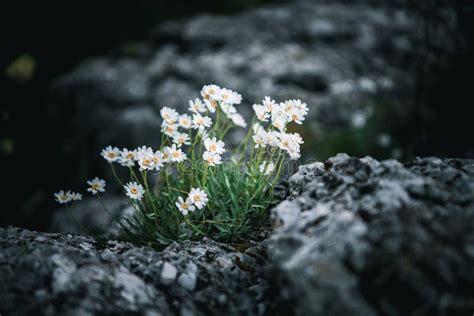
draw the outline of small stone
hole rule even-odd
[[[167,262],[166,261],[163,265],[162,271],[161,274],[161,282],[166,285],[171,285],[169,284],[173,283],[176,278],[178,270],[177,270],[175,266]]]

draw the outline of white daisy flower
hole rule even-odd
[[[289,153],[290,159],[295,160],[299,159],[301,156],[302,155],[298,152],[296,152],[290,151]]]
[[[203,159],[209,164],[207,165],[214,166],[222,163],[221,156],[218,154],[213,152],[207,151],[205,151],[203,155]]]
[[[269,175],[273,172],[275,168],[275,164],[273,162],[269,162],[265,161],[259,166],[259,171],[265,174],[265,175]]]
[[[222,88],[219,94],[220,100],[222,103],[229,104],[240,104],[242,99],[241,95],[231,90],[224,88]]]
[[[213,153],[221,155],[225,152],[224,146],[225,148],[225,144],[223,141],[219,140],[218,141],[216,137],[212,138],[206,138],[204,141],[204,145],[207,151]]]
[[[247,125],[244,118],[240,115],[240,114],[236,113],[232,115],[231,116],[230,118],[234,124],[241,127],[246,127]]]
[[[188,197],[185,201],[182,197],[178,197],[178,201],[175,204],[179,211],[185,216],[189,213],[187,212],[194,212],[195,210],[195,205],[194,207],[192,200]]]
[[[54,200],[60,204],[65,204],[71,202],[72,200],[71,192],[70,191],[64,192],[66,191],[62,190],[54,194],[55,198],[56,199]]]
[[[219,98],[220,93],[221,89],[219,86],[213,84],[209,85],[204,85],[201,91],[201,95],[205,102],[211,100],[218,100]]]
[[[122,166],[127,167],[131,167],[135,165],[135,161],[137,158],[137,154],[135,150],[131,150],[130,152],[127,148],[124,148],[121,152],[121,156],[119,160],[119,162]]]
[[[269,120],[270,115],[267,111],[264,105],[255,104],[254,103],[253,108],[258,120],[265,122]]]
[[[293,100],[294,105],[297,109],[303,113],[303,116],[306,116],[308,114],[308,110],[309,111],[307,106],[306,103],[301,102],[299,99],[297,100]]]
[[[278,115],[273,118],[272,119],[272,126],[276,128],[280,131],[284,131],[286,130],[287,120],[285,116]]]
[[[266,132],[262,129],[260,129],[254,136],[253,134],[253,139],[255,144],[255,148],[263,148],[266,146],[267,142],[267,132]]]
[[[177,122],[179,116],[178,112],[174,109],[168,107],[164,107],[160,109],[160,114],[164,121],[165,121],[169,124]]]
[[[140,200],[142,199],[145,192],[143,186],[135,182],[128,182],[124,187],[126,195],[131,199],[136,200]]]
[[[160,151],[156,151],[151,158],[153,163],[153,168],[155,171],[159,171],[165,162],[166,162],[164,158],[162,153]]]
[[[202,113],[207,111],[206,107],[202,102],[200,99],[196,98],[194,101],[190,100],[189,102],[190,108],[189,106],[189,111],[196,113]]]
[[[276,105],[276,102],[269,97],[267,96],[265,96],[264,101],[263,99],[262,103],[268,113],[272,113]]]
[[[149,147],[143,146],[137,150],[138,164],[140,168],[139,169],[140,171],[149,170],[153,170],[155,167],[155,162],[154,164],[155,157],[153,149]]]
[[[193,115],[193,123],[192,127],[195,129],[201,129],[201,130],[207,127],[211,127],[212,122],[211,118],[207,116],[203,116],[197,113]]]
[[[180,115],[178,121],[179,126],[183,127],[183,128],[187,129],[191,128],[192,124],[192,118],[187,114],[182,114],[184,115]]]
[[[173,143],[177,144],[178,147],[180,147],[183,145],[190,145],[190,136],[188,135],[189,134],[176,132],[176,133],[173,134],[173,140],[172,138]]]
[[[176,124],[170,124],[165,121],[164,120],[161,126],[162,128],[162,132],[166,135],[170,137],[172,137],[175,132],[177,131],[178,127],[178,125]]]
[[[188,193],[188,197],[198,209],[201,209],[206,206],[206,205],[208,201],[208,197],[206,193],[202,190],[199,188],[192,188],[189,194]]]
[[[116,162],[120,157],[120,150],[116,147],[108,146],[104,149],[103,149],[101,153],[102,157],[110,163]]]
[[[171,147],[167,146],[164,148],[164,152],[167,153],[168,157],[169,157],[170,161],[177,162],[181,162],[187,159],[186,154],[180,149],[176,147],[176,144],[173,144]]]
[[[105,192],[105,188],[106,184],[105,180],[95,177],[94,179],[87,181],[87,183],[90,187],[86,190],[94,195],[100,193]]]
[[[71,192],[70,195],[72,201],[78,201],[82,200],[83,196],[81,193],[73,192]]]
[[[216,111],[218,106],[219,106],[219,102],[217,100],[211,99],[209,100],[205,100],[205,104],[206,104],[208,110],[212,113],[214,113]]]
[[[288,118],[290,119],[297,124],[302,124],[302,121],[304,121],[304,114],[300,109],[295,107],[288,114]]]
[[[265,143],[273,147],[278,147],[279,145],[279,136],[278,138],[279,132],[274,131],[270,131],[265,134],[265,139],[266,137]]]

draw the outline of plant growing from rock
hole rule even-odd
[[[288,123],[302,124],[308,111],[306,104],[297,99],[278,103],[266,96],[261,104],[253,104],[255,115],[246,135],[239,146],[231,154],[223,141],[231,128],[247,128],[247,123],[234,106],[242,102],[241,94],[215,85],[206,85],[201,91],[202,99],[189,100],[189,114],[180,114],[172,108],[164,107],[159,111],[163,120],[161,146],[156,150],[146,146],[131,150],[108,146],[100,154],[109,163],[116,179],[122,186],[135,210],[134,214],[120,222],[125,234],[135,239],[152,240],[165,244],[181,240],[194,240],[207,236],[221,241],[234,242],[258,237],[266,228],[268,207],[274,201],[273,192],[275,184],[279,181],[287,158],[298,159],[303,141],[298,133],[287,133]],[[99,193],[104,192],[105,182],[96,178],[88,182],[90,192],[100,197]],[[116,173],[115,164],[129,169],[129,180],[123,181]],[[73,198],[62,198],[61,192],[57,200],[61,203],[72,202]]]

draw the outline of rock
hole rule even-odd
[[[378,161],[369,157],[358,159],[343,154],[330,158],[324,165],[316,164],[301,167],[299,172],[289,179],[289,197],[272,210],[272,219],[275,229],[268,242],[268,253],[284,290],[294,302],[296,315],[468,315],[474,306],[474,258],[470,250],[474,244],[474,160],[423,158],[404,165],[394,160]]]
[[[101,197],[103,205],[97,197],[86,197],[83,201],[73,204],[72,211],[77,220],[88,229],[96,236],[113,239],[119,237],[120,231],[119,220],[126,218],[134,212],[133,208],[126,197],[121,198],[115,197]],[[72,233],[84,233],[81,229],[70,216],[66,208],[61,208],[55,212],[50,225],[49,231],[53,232]],[[108,208],[104,211],[104,206]]]
[[[181,315],[448,315],[469,315],[474,307],[474,160],[424,158],[405,164],[392,160],[378,161],[369,157],[358,159],[341,153],[322,163],[305,164],[288,181],[284,191],[287,197],[270,212],[274,229],[268,239],[241,247],[218,243],[204,237],[202,241],[174,243],[163,250],[116,241],[97,240],[79,235],[42,233],[15,228],[0,228],[0,314],[11,315],[61,314],[96,315],[108,314]]]
[[[181,315],[260,315],[266,311],[260,307],[269,305],[259,293],[267,288],[266,281],[262,278],[263,262],[247,254],[238,254],[251,266],[252,270],[241,269],[234,259],[236,254],[234,248],[207,239],[200,242],[186,242],[172,245],[161,251],[148,247],[140,247],[118,241],[100,241],[78,235],[41,233],[17,228],[0,228],[0,315],[100,315],[104,314]],[[223,258],[233,263],[223,267],[216,262],[214,258]],[[259,253],[263,251],[262,247],[255,245],[253,251]],[[173,282],[179,273],[178,284]]]

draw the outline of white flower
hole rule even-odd
[[[276,102],[269,97],[267,96],[265,96],[264,101],[263,99],[262,103],[265,108],[267,112],[272,113],[276,105]]]
[[[259,130],[254,136],[253,134],[253,139],[255,143],[255,148],[263,148],[266,146],[267,142],[267,131],[266,133],[263,129],[259,129]]]
[[[188,197],[194,204],[198,209],[201,209],[207,205],[208,199],[207,195],[204,191],[199,188],[192,188],[189,194],[188,193]]]
[[[272,126],[276,128],[280,131],[286,131],[287,119],[285,116],[279,115],[272,118]]]
[[[291,134],[283,133],[279,133],[278,135],[279,143],[278,141],[278,146],[289,153],[291,158],[295,160],[294,156],[295,157],[299,158],[300,146],[303,142],[303,141],[301,137],[298,133]]]
[[[211,85],[204,85],[201,91],[201,95],[205,102],[207,101],[214,100],[218,100],[219,98],[220,93],[221,89],[219,86],[213,84]]]
[[[190,143],[190,138],[188,134],[184,133],[180,133],[176,132],[178,133],[173,134],[173,140],[172,138],[173,143],[177,144],[178,147],[180,147],[184,144],[185,145],[189,145]]]
[[[190,111],[195,113],[206,112],[206,108],[205,106],[200,99],[196,98],[194,101],[190,100],[189,103],[190,107],[189,108]]]
[[[308,111],[308,109],[306,103],[302,103],[299,99],[297,100],[293,100],[294,105],[297,109],[303,113],[303,116],[307,115]]]
[[[164,121],[165,121],[169,124],[176,123],[178,119],[179,115],[177,111],[174,109],[168,107],[164,107],[160,110],[160,114]]]
[[[220,99],[221,102],[227,104],[240,104],[242,99],[241,95],[233,91],[228,89],[222,88],[220,91],[219,95]]]
[[[246,127],[247,125],[247,124],[244,119],[240,114],[236,113],[232,115],[231,116],[230,118],[234,124],[241,127]]]
[[[187,129],[191,128],[192,124],[192,119],[189,115],[185,114],[181,115],[180,114],[178,121],[179,126],[183,127],[183,128]]]
[[[149,170],[153,170],[155,167],[155,156],[154,151],[149,147],[143,146],[137,150],[138,164],[140,168],[139,169],[140,171]]]
[[[72,199],[71,192],[69,191],[65,192],[62,190],[57,193],[54,193],[55,199],[59,204],[65,204],[71,201]]]
[[[297,124],[302,124],[302,121],[305,119],[304,114],[300,109],[295,107],[288,113],[288,118]]]
[[[121,152],[121,156],[119,162],[122,166],[127,167],[131,167],[135,165],[135,161],[137,158],[137,154],[135,150],[131,150],[130,152],[127,148],[124,148]]]
[[[102,157],[110,163],[112,163],[116,161],[120,158],[120,150],[116,147],[112,148],[111,146],[108,146],[104,149],[103,149],[101,153]]]
[[[162,128],[162,132],[166,135],[170,137],[174,136],[173,135],[177,130],[178,126],[176,123],[170,124],[165,121],[164,120],[161,126]]]
[[[192,127],[195,129],[203,129],[206,127],[210,127],[212,123],[212,121],[210,117],[206,116],[202,116],[199,114],[194,114],[193,117],[193,123]]]
[[[142,199],[145,192],[143,186],[135,182],[129,182],[124,186],[125,192],[126,190],[126,195],[130,198],[134,200],[140,200]]]
[[[221,155],[222,154],[225,152],[224,145],[225,147],[225,143],[223,141],[219,140],[218,141],[215,137],[213,138],[206,138],[204,141],[204,145],[207,151]]]
[[[279,132],[274,131],[270,131],[265,134],[265,139],[266,137],[265,143],[269,145],[274,147],[279,146],[279,137],[278,139]]]
[[[72,201],[78,201],[82,200],[83,196],[81,193],[73,192],[71,192],[70,195]]]
[[[265,161],[259,166],[259,171],[265,174],[265,175],[269,175],[273,172],[275,168],[275,164],[273,162],[269,162]]]
[[[188,213],[189,212],[194,212],[195,210],[195,205],[194,207],[192,200],[188,197],[185,201],[182,197],[178,197],[178,202],[175,203],[176,206],[181,213],[186,216]]]
[[[164,162],[166,162],[164,158],[162,153],[160,151],[156,151],[151,158],[153,163],[153,166],[154,170],[159,171],[162,166],[163,166]]]
[[[208,109],[211,113],[214,113],[216,110],[219,104],[220,103],[216,100],[212,99],[208,100],[205,100],[206,105]]]
[[[258,119],[259,120],[265,122],[269,120],[270,115],[267,111],[265,106],[256,104],[255,105],[254,103],[253,108]]]
[[[221,156],[218,154],[213,152],[207,151],[205,151],[203,155],[203,159],[211,166],[214,166],[222,163]]]
[[[181,162],[187,159],[186,154],[184,154],[182,150],[176,147],[176,144],[174,144],[170,147],[166,146],[164,149],[164,151],[167,155],[171,161],[176,162]]]
[[[94,195],[103,192],[105,192],[105,188],[106,184],[105,180],[95,177],[94,179],[87,181],[87,183],[90,187],[86,190]]]

